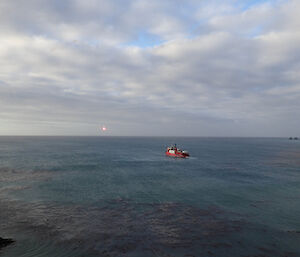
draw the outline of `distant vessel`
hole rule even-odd
[[[289,137],[289,140],[298,140],[298,137],[294,137],[293,139],[293,137]]]
[[[166,152],[165,152],[167,156],[176,157],[185,158],[189,156],[189,153],[187,151],[183,150],[177,148],[176,143],[175,145],[167,148]]]

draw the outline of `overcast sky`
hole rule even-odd
[[[249,0],[135,0],[0,0],[0,135],[80,135],[215,136],[300,136],[300,0],[271,0],[267,1]],[[102,132],[99,126],[106,126],[108,131]]]

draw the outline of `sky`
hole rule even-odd
[[[300,0],[294,0],[147,0],[0,0],[0,135],[100,135],[123,136],[220,136],[279,137],[300,136]]]

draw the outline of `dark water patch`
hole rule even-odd
[[[235,247],[236,242],[223,241],[227,237],[242,230],[245,222],[241,220],[229,219],[224,211],[214,207],[205,210],[178,203],[147,204],[137,203],[121,199],[99,203],[98,206],[64,206],[44,203],[26,204],[15,201],[1,201],[1,208],[0,219],[7,217],[5,223],[1,222],[1,229],[16,235],[25,231],[32,233],[41,240],[54,242],[59,248],[63,247],[85,253],[89,256],[127,256],[169,256],[182,256],[186,254],[197,254],[208,249],[212,252]]]
[[[0,167],[0,183],[18,182],[33,181],[50,178],[49,177],[52,175],[49,171],[34,171],[22,170],[14,169],[7,167]]]
[[[222,177],[221,175],[217,176],[223,179],[221,180],[228,180],[240,183],[251,184],[257,183],[259,181],[261,184],[262,182],[263,181],[270,180],[270,178],[264,174],[259,174],[254,168],[252,172],[242,169],[237,169],[233,170],[231,169],[227,169],[221,168],[223,169],[219,170],[219,173],[223,173]]]
[[[264,209],[269,207],[272,202],[269,200],[254,200],[256,201],[251,201],[249,205],[252,207],[260,209]]]
[[[284,168],[289,167],[299,167],[300,163],[300,150],[298,149],[292,149],[294,150],[288,149],[290,150],[281,151],[279,152],[272,158],[266,160],[265,163],[272,166]]]
[[[0,167],[0,190],[1,198],[9,198],[11,199],[16,198],[20,199],[20,195],[24,200],[28,194],[29,195],[34,192],[38,183],[50,181],[53,176],[53,173],[45,170],[43,171],[39,171],[25,170],[15,169],[4,167]],[[27,200],[31,200],[30,196],[29,199]]]
[[[203,209],[180,203],[138,203],[125,199],[120,198],[114,200],[97,202],[97,204],[87,206],[73,205],[63,205],[52,203],[22,203],[18,201],[1,200],[0,227],[1,231],[5,231],[16,238],[20,243],[19,249],[14,251],[21,251],[20,247],[24,247],[24,241],[20,235],[24,235],[25,241],[30,237],[39,239],[26,245],[27,256],[130,256],[246,256],[246,253],[253,252],[253,257],[262,254],[267,256],[282,257],[282,252],[276,244],[271,245],[274,232],[265,227],[257,227],[239,215],[227,212],[214,206]]]
[[[300,237],[300,230],[289,230],[287,231],[288,233],[299,234]]]

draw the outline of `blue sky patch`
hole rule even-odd
[[[122,45],[127,46],[136,46],[142,48],[153,47],[161,44],[165,41],[158,36],[147,32],[141,32],[137,35],[136,39]]]

